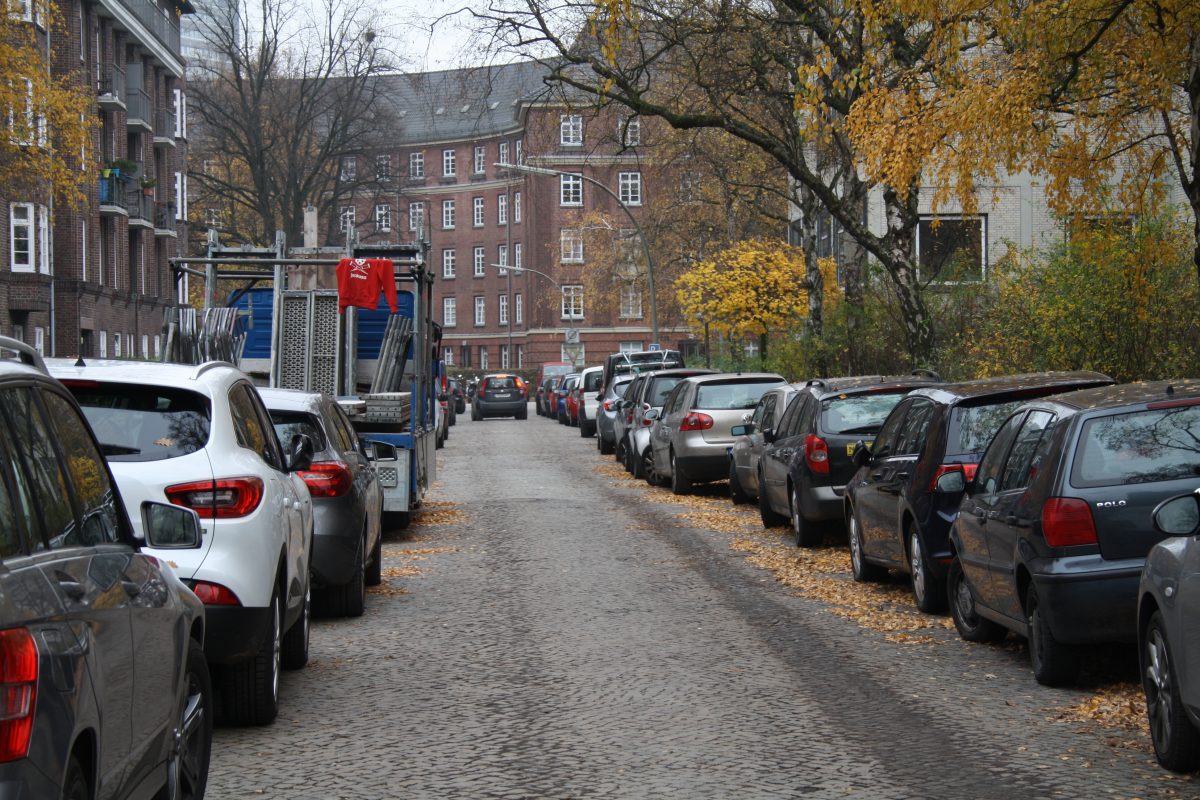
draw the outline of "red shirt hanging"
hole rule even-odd
[[[351,306],[373,310],[377,308],[379,295],[381,288],[393,314],[398,313],[398,302],[393,264],[390,260],[374,259],[341,259],[336,270],[339,298],[339,313],[343,312],[347,306]]]

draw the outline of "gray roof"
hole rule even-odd
[[[550,72],[546,66],[535,60],[507,64],[382,77],[381,99],[392,104],[400,118],[395,135],[388,138],[398,144],[413,144],[487,137],[512,129],[518,124],[518,114],[522,103],[534,102],[550,93],[543,79]]]

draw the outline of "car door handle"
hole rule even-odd
[[[85,597],[86,592],[83,585],[67,574],[62,572],[56,572],[55,577],[60,587],[67,596],[73,600],[80,601]]]
[[[878,480],[882,479],[884,475],[884,471],[880,471],[871,473],[871,478],[874,480]]]
[[[909,473],[905,472],[899,472],[894,475],[896,480],[905,480],[909,477]]]
[[[1003,518],[1005,523],[1011,525],[1015,524],[1017,521],[1017,517],[1014,515],[1007,515]]]

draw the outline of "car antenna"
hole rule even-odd
[[[85,367],[86,365],[81,355],[79,355],[74,365],[76,367]]]
[[[1175,392],[1173,385],[1169,384],[1164,391],[1167,396],[1173,396]]]

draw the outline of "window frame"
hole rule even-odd
[[[486,170],[486,145],[475,145],[473,152],[473,173],[477,175],[485,174]]]
[[[424,201],[411,201],[408,206],[409,228],[409,232],[419,232],[423,229],[425,204]]]
[[[456,225],[456,204],[454,199],[446,199],[442,201],[442,230],[454,230]]]
[[[580,320],[584,318],[583,292],[585,287],[581,284],[566,284],[561,287],[561,320]]]
[[[560,232],[560,262],[565,263],[585,263],[584,254],[584,244],[582,231],[574,228],[562,228]],[[570,244],[569,253],[566,247]]]
[[[482,327],[486,325],[486,297],[481,295],[476,295],[474,298],[474,326],[478,327]]]
[[[391,232],[391,226],[392,208],[390,204],[375,204],[375,227],[378,232]]]
[[[483,227],[485,223],[485,218],[486,214],[485,207],[485,199],[482,197],[474,197],[472,200],[472,227]]]
[[[569,147],[581,147],[584,143],[584,126],[582,114],[560,114],[560,146]]]
[[[443,297],[443,327],[448,328],[457,326],[457,316],[456,297],[452,296]]]
[[[970,214],[920,214],[913,233],[913,242],[914,258],[917,267],[918,279],[933,285],[945,285],[974,284],[986,282],[989,270],[988,247],[988,214],[984,213]],[[979,256],[980,260],[978,276],[959,280],[944,280],[936,276],[924,277],[922,267],[921,228],[935,220],[940,224],[948,223],[979,222]]]
[[[640,171],[618,172],[618,199],[624,206],[641,206],[643,202],[642,177]]]
[[[453,177],[457,177],[457,163],[456,150],[452,148],[448,148],[442,150],[442,177],[446,178]]]
[[[473,277],[478,278],[486,277],[486,248],[483,246],[475,246],[473,249],[473,258],[472,262],[473,272]]]
[[[580,207],[584,205],[583,190],[583,178],[582,173],[575,173],[567,172],[559,175],[560,185],[560,198],[559,203],[560,207]]]
[[[408,177],[411,179],[419,179],[425,177],[425,170],[424,155],[423,151],[409,153],[409,173]]]
[[[442,248],[442,275],[443,279],[454,279],[456,276],[456,252],[455,248]]]

